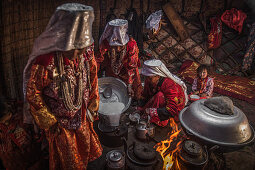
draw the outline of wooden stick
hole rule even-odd
[[[183,22],[183,21],[174,9],[171,4],[172,3],[166,3],[163,7],[163,9],[168,18],[172,24],[178,35],[181,39],[182,41],[188,38],[189,36],[188,32]]]

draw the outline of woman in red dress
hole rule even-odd
[[[141,111],[146,113],[146,114],[150,115],[150,121],[160,126],[166,126],[168,122],[170,117],[173,117],[175,121],[179,120],[178,116],[180,111],[184,108],[188,100],[186,90],[187,89],[185,83],[176,76],[170,73],[164,64],[159,60],[152,59],[154,60],[149,60],[145,61],[141,73],[146,77],[144,89],[143,93],[143,98],[145,105],[141,109]]]
[[[49,146],[49,163],[50,169],[86,169],[88,162],[98,158],[102,153],[102,149],[97,135],[93,129],[93,120],[97,118],[97,112],[99,104],[97,69],[93,48],[92,25],[94,18],[94,11],[92,7],[76,3],[68,3],[58,7],[51,18],[45,31],[36,39],[32,53],[29,57],[27,65],[24,71],[24,87],[25,103],[27,100],[29,108],[25,108],[24,117],[24,123],[34,123],[46,135]]]
[[[140,77],[138,69],[140,65],[140,61],[138,57],[139,51],[136,41],[131,37],[129,37],[127,33],[128,25],[128,21],[121,19],[116,19],[111,21],[107,24],[99,42],[100,54],[97,58],[98,68],[105,71],[105,75],[108,76],[118,78],[125,82],[128,87],[128,94],[136,99],[139,99],[141,96],[142,89]]]

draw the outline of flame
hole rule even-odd
[[[170,118],[170,126],[172,127],[172,131],[168,134],[169,137],[165,140],[164,140],[159,143],[158,143],[154,146],[156,149],[156,151],[160,153],[161,157],[162,157],[164,162],[163,166],[163,170],[170,170],[174,164],[175,160],[176,162],[176,169],[180,169],[179,164],[177,160],[176,155],[175,153],[180,149],[180,145],[182,142],[183,141],[179,141],[176,146],[174,150],[169,151],[168,149],[170,148],[172,142],[177,140],[179,134],[181,130],[178,129],[178,125],[175,122],[173,118]]]

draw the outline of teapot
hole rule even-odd
[[[125,168],[125,156],[124,152],[123,152],[119,150],[113,150],[111,151],[106,154],[107,168],[109,170],[124,170]]]

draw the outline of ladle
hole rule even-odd
[[[107,86],[103,92],[103,96],[106,98],[110,98],[112,95],[112,89],[109,85],[108,88]]]

